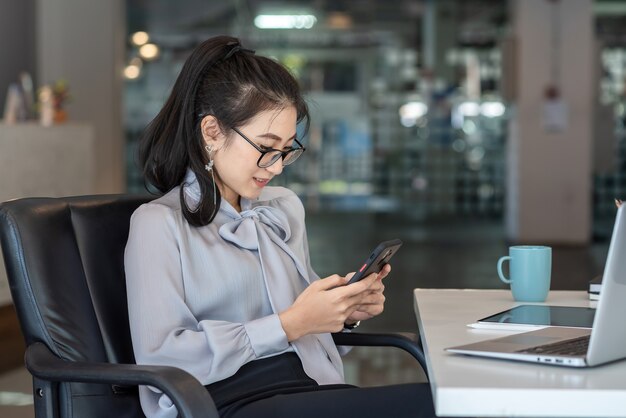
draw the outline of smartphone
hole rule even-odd
[[[372,252],[365,262],[354,275],[347,284],[355,283],[373,273],[377,273],[381,271],[385,264],[387,264],[391,258],[398,250],[402,246],[402,241],[397,239],[381,242]]]

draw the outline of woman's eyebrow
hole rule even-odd
[[[283,139],[277,135],[276,135],[272,133],[266,133],[264,134],[258,135],[257,138],[267,139],[271,139],[277,141],[282,141]],[[293,140],[296,138],[297,134],[295,134],[288,139],[289,140]]]

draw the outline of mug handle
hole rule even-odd
[[[497,267],[498,274],[501,281],[508,284],[512,283],[512,280],[507,279],[504,275],[502,270],[502,266],[505,260],[511,260],[511,256],[503,256],[498,260]]]

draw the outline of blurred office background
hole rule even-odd
[[[0,126],[0,200],[33,195],[146,192],[134,158],[139,134],[162,106],[186,57],[200,41],[217,34],[239,36],[245,46],[283,62],[298,77],[311,103],[312,122],[304,156],[273,183],[294,189],[306,206],[312,261],[320,276],[354,270],[379,240],[401,237],[405,244],[395,259],[388,283],[386,313],[364,325],[364,329],[416,331],[411,291],[415,287],[500,288],[494,264],[512,242],[553,245],[553,289],[585,289],[589,279],[602,271],[615,211],[612,198],[626,196],[625,133],[626,2],[615,0],[318,0],[307,1],[217,0],[111,0],[0,0],[0,95],[26,71],[32,76],[34,88],[63,79],[68,83],[70,95],[66,122],[42,129],[35,120]],[[0,416],[30,416],[29,395],[28,375],[20,367],[23,348],[3,271],[0,277],[0,369],[0,405]],[[413,381],[423,378],[404,356],[371,350],[355,350],[346,363],[348,379],[360,384]]]

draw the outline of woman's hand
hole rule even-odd
[[[304,335],[310,334],[341,331],[346,323],[370,318],[382,312],[384,303],[383,286],[381,280],[390,272],[390,266],[385,266],[379,274],[372,274],[360,281],[346,286],[352,274],[345,276],[333,275],[314,282],[301,293],[291,307],[279,314],[282,325],[289,341],[293,341]]]
[[[350,324],[369,319],[380,314],[384,311],[384,304],[385,300],[384,291],[385,287],[382,281],[390,272],[391,268],[390,264],[386,264],[379,274],[372,274],[372,276],[376,276],[376,279],[368,290],[369,294],[364,299],[363,303],[346,319],[345,323]]]

